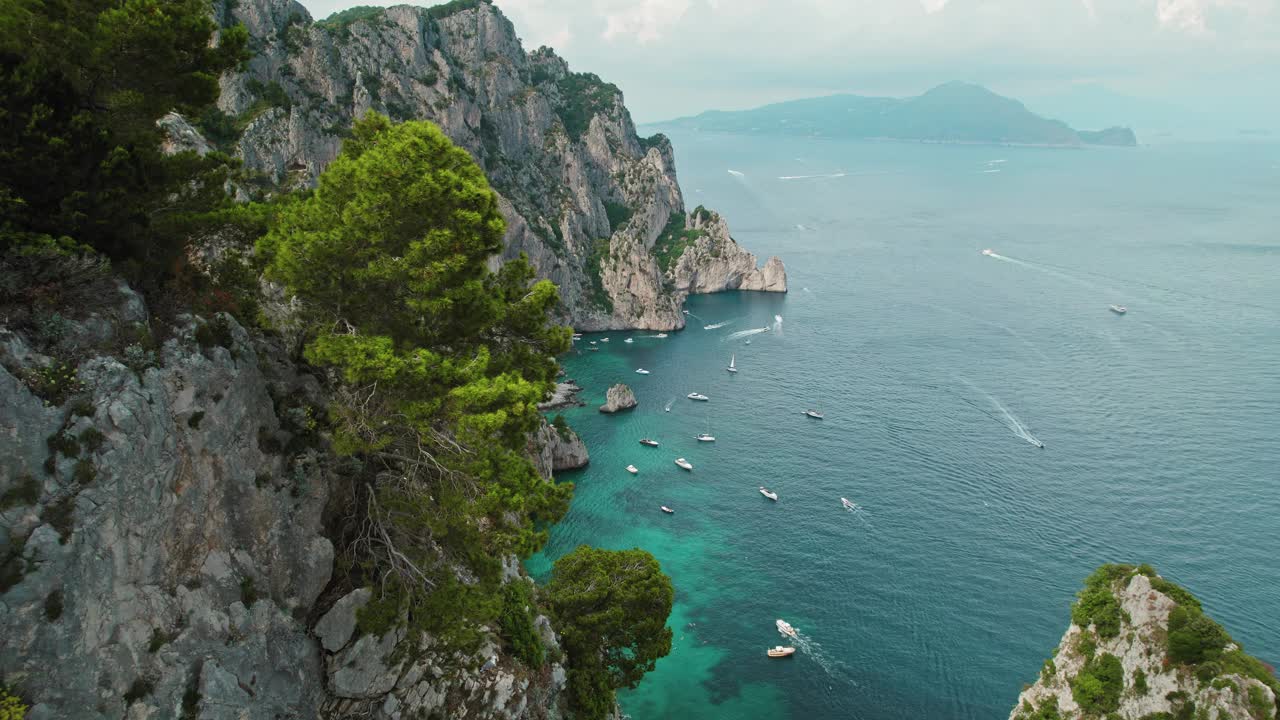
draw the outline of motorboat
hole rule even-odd
[[[638,374],[643,375],[647,375],[651,374],[649,370],[643,368],[639,368],[635,371],[637,375]]]
[[[632,338],[626,338],[624,341],[624,343],[628,343],[629,344],[634,342],[634,339]]]
[[[692,392],[687,395],[687,398],[697,401],[709,401],[709,397],[696,392]]]
[[[802,413],[811,418],[818,419],[824,419],[824,415],[820,412],[812,409],[804,410]]]
[[[674,514],[674,510],[666,506],[661,506],[661,509],[664,513],[669,514]]]
[[[589,341],[589,344],[593,346],[596,345],[597,345],[597,341]]]
[[[778,619],[776,622],[776,626],[779,632],[785,635],[793,638],[798,637],[796,629],[784,620]]]
[[[604,342],[606,343],[610,341],[610,338],[609,338],[605,337],[607,338],[602,338],[600,342]]]
[[[777,494],[768,490],[762,486],[758,489],[760,493],[767,498],[776,502],[778,498]]]
[[[858,506],[854,503],[846,498],[842,497],[841,500],[843,506],[847,509],[852,511],[858,509]]]
[[[708,433],[702,433],[693,437],[694,439],[700,442],[714,442],[716,438]]]
[[[1127,309],[1125,306],[1113,305],[1115,304],[1109,306],[1109,308],[1112,312],[1117,314],[1122,315],[1127,313]]]
[[[668,337],[668,333],[658,333],[658,334],[654,336],[659,339],[664,339]]]
[[[633,465],[628,465],[626,469],[629,473],[634,474],[632,475],[638,474],[638,469]]]
[[[659,447],[659,442],[655,440],[647,438],[643,438],[639,440],[640,444],[652,447]]]
[[[675,464],[683,469],[690,471],[693,469],[693,465],[686,460],[686,459],[682,457],[675,460]]]
[[[575,340],[580,339],[583,337],[581,333],[573,333],[572,335],[572,339]]]
[[[725,369],[731,373],[737,373],[738,371],[736,367],[736,356],[731,354],[731,360],[730,365]]]
[[[985,256],[991,256],[995,255],[995,251],[992,248],[982,249],[981,254]]]
[[[767,650],[767,656],[771,658],[785,658],[794,655],[795,651],[795,647],[785,646],[776,646]]]

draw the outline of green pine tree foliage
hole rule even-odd
[[[547,592],[570,662],[569,688],[570,698],[578,717],[590,720],[604,718],[613,709],[615,689],[635,687],[646,673],[654,668],[656,661],[671,652],[672,631],[665,625],[671,610],[674,596],[672,583],[652,554],[638,548],[618,551],[581,546],[554,563]]]
[[[5,0],[0,6],[0,247],[68,236],[111,257],[143,280],[174,261],[186,241],[172,223],[226,201],[222,183],[231,165],[225,156],[196,157],[194,153],[164,156],[156,120],[171,110],[194,115],[218,98],[218,75],[246,60],[247,33],[242,26],[218,30],[206,0]]]
[[[351,547],[364,581],[375,585],[375,599],[360,616],[363,628],[379,633],[406,618],[415,626],[438,632],[492,621],[499,611],[500,558],[509,553],[527,557],[546,541],[546,527],[566,512],[572,486],[542,479],[525,452],[528,437],[541,422],[536,406],[555,385],[555,355],[568,350],[570,331],[547,320],[559,299],[553,283],[533,280],[533,270],[523,256],[491,272],[486,262],[501,250],[504,226],[493,191],[471,157],[429,122],[393,123],[372,112],[356,123],[342,153],[325,170],[313,195],[281,208],[271,231],[257,245],[270,277],[300,298],[312,335],[303,353],[309,362],[332,369],[340,380],[340,397],[331,410],[337,450],[364,459],[377,479],[359,499],[360,513]]]

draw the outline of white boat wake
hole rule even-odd
[[[723,341],[738,340],[771,331],[769,327],[762,328],[757,328],[740,331],[735,332],[725,337]]]
[[[738,177],[744,177],[745,175],[744,173],[732,169],[728,169],[727,172],[731,175]]]
[[[849,668],[842,662],[828,655],[820,643],[797,630],[795,636],[782,636],[800,650],[804,657],[812,660],[818,665],[833,679],[841,681],[850,681]]]
[[[820,179],[845,177],[847,173],[841,171],[837,173],[809,175],[785,176],[778,176],[777,179],[785,181],[808,179]]]
[[[1006,408],[993,396],[967,380],[960,378],[964,383],[985,396],[988,400],[1000,413],[998,419],[1016,436],[1033,445],[1043,448],[1045,444],[1032,434],[1013,413]]]
[[[664,412],[670,412],[672,406],[676,398],[672,397],[666,404],[664,408]]]
[[[772,327],[774,332],[781,336],[782,332],[783,319],[781,315],[774,315],[774,323]]]
[[[704,330],[712,330],[721,328],[733,323],[737,321],[737,318],[716,323],[704,326]]]

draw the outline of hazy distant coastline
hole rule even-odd
[[[1138,145],[1136,134],[1129,128],[1113,127],[1094,131],[1074,129],[1062,122],[1034,114],[1020,102],[971,83],[951,82],[934,88],[917,97],[896,98],[837,95],[784,102],[741,111],[714,111],[650,124],[661,129],[813,136],[951,144],[1057,148],[1078,148],[1091,145],[1130,147]]]

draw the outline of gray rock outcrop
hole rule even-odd
[[[1014,720],[1054,716],[1069,720],[1101,716],[1084,712],[1072,689],[1092,659],[1108,655],[1118,659],[1124,681],[1105,716],[1134,720],[1159,717],[1253,718],[1260,720],[1273,720],[1276,716],[1276,694],[1268,684],[1231,669],[1247,664],[1213,661],[1194,668],[1171,661],[1166,650],[1172,612],[1179,604],[1175,597],[1157,588],[1157,584],[1188,599],[1187,591],[1167,585],[1163,579],[1136,571],[1112,582],[1113,597],[1119,604],[1119,629],[1113,636],[1103,637],[1092,622],[1087,628],[1072,622],[1062,639],[1053,658],[1045,664],[1038,681],[1024,690],[1009,717]],[[1224,656],[1234,653],[1242,657],[1244,652],[1232,643],[1221,649]]]
[[[745,290],[787,293],[785,266],[779,258],[771,257],[763,268],[757,267],[757,257],[740,246],[732,239],[726,222],[720,215],[699,206],[688,217],[685,228],[697,237],[667,273],[667,280],[678,289],[690,293],[706,293],[727,290]]]
[[[742,289],[785,291],[785,272],[779,261],[758,272],[753,255],[736,245],[722,222],[703,249],[688,248],[669,271],[659,268],[657,240],[674,217],[689,222],[676,176],[672,146],[663,135],[640,139],[618,89],[591,74],[575,73],[548,47],[525,53],[511,23],[491,3],[480,0],[443,9],[402,6],[374,10],[351,22],[313,22],[303,7],[292,0],[244,0],[221,6],[224,22],[244,21],[258,51],[246,72],[225,75],[219,107],[246,127],[232,147],[248,167],[287,187],[310,185],[340,150],[343,130],[371,108],[398,120],[430,119],[478,161],[498,194],[508,228],[500,261],[526,253],[539,275],[558,284],[570,324],[585,330],[636,328],[668,330],[683,327],[682,302],[687,294]]]
[[[612,413],[636,407],[637,401],[632,390],[626,384],[618,383],[609,388],[606,393],[606,402],[600,406],[599,411],[603,413]]]

